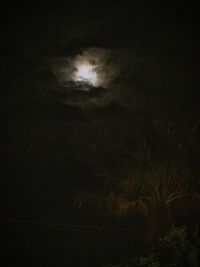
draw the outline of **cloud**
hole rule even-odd
[[[96,87],[102,87],[107,88],[119,73],[120,65],[113,62],[111,50],[99,48],[90,48],[85,50],[73,57],[59,57],[51,59],[51,62],[50,62],[53,72],[57,79],[60,85],[68,87],[68,82],[74,82],[74,85],[80,85],[75,78],[75,74],[79,66],[85,64],[90,64],[94,66],[94,70],[97,74],[97,80]]]
[[[107,49],[95,47],[91,47],[77,53],[77,55],[69,57],[59,57],[51,59],[50,64],[53,72],[57,80],[58,86],[55,90],[62,90],[65,95],[62,101],[75,105],[86,105],[88,104],[105,105],[111,102],[116,102],[122,105],[131,105],[134,103],[140,104],[141,101],[145,101],[144,96],[152,86],[152,80],[155,78],[159,68],[159,64],[155,59],[141,53],[141,52],[131,49]],[[95,86],[86,82],[82,81],[76,79],[75,75],[79,66],[83,64],[90,64],[93,66],[97,76]],[[139,97],[142,93],[143,97]]]
[[[57,80],[58,86],[55,90],[61,90],[65,95],[62,101],[75,105],[98,104],[100,105],[107,104],[110,100],[110,95],[111,85],[115,78],[119,75],[120,69],[120,65],[114,62],[112,56],[112,51],[108,49],[96,48],[91,48],[84,50],[72,57],[59,57],[51,58],[50,63],[51,68],[53,73]],[[78,67],[84,64],[91,64],[96,74],[95,86],[86,82],[76,79],[76,75]]]

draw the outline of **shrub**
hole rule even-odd
[[[198,237],[198,231],[193,231],[193,234],[189,234],[186,227],[172,227],[166,235],[162,237],[152,251],[148,254],[144,256],[140,256],[135,259],[130,259],[112,267],[198,267],[200,254],[200,241]]]

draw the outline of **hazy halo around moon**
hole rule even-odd
[[[72,57],[67,57],[53,58],[51,61],[51,65],[55,76],[57,77],[58,83],[67,89],[69,88],[69,81],[75,84],[70,86],[71,88],[73,87],[75,91],[77,86],[81,91],[81,84],[83,92],[90,90],[90,87],[101,87],[107,89],[111,87],[113,80],[119,75],[120,64],[116,63],[115,58],[111,55],[113,54],[112,50],[101,48],[96,47],[92,47],[84,50]],[[86,90],[84,88],[85,84],[88,89]]]

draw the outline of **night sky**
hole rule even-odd
[[[1,179],[1,219],[22,220],[45,222],[92,225],[128,225],[137,224],[139,219],[132,218],[119,220],[110,216],[99,214],[95,208],[78,210],[72,205],[78,191],[103,192],[109,191],[113,180],[120,179],[141,168],[133,154],[138,152],[141,143],[150,148],[153,161],[160,165],[168,159],[174,163],[188,168],[192,174],[189,187],[199,195],[200,190],[199,169],[200,150],[199,129],[200,100],[199,95],[199,46],[196,8],[185,4],[158,4],[137,2],[130,4],[111,4],[98,1],[94,4],[66,3],[62,8],[57,5],[37,8],[32,6],[25,8],[3,8],[1,42],[3,46],[1,55],[2,69],[0,112],[2,116],[1,143],[1,160],[3,164]],[[196,221],[199,202],[190,214],[185,213],[186,220]]]

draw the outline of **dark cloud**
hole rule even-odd
[[[54,91],[58,90],[62,91],[64,96],[61,101],[75,105],[79,105],[95,104],[106,105],[110,102],[116,102],[121,105],[130,106],[139,105],[146,100],[140,94],[149,95],[152,93],[152,88],[159,85],[160,87],[168,82],[165,73],[165,69],[169,67],[166,62],[162,62],[149,55],[145,54],[140,51],[133,49],[105,49],[96,47],[92,47],[82,51],[71,57],[55,57],[50,60],[50,67],[57,80],[57,87]],[[78,66],[83,64],[93,64],[97,77],[96,85],[92,85],[85,82],[77,81],[75,76]],[[158,74],[160,78],[157,79]]]

